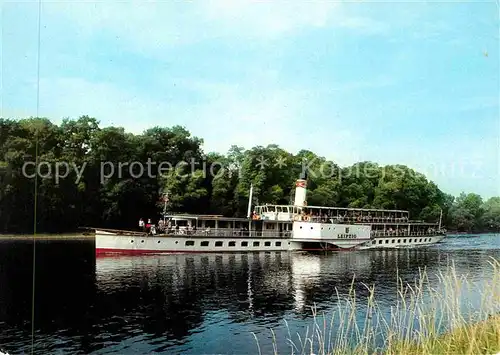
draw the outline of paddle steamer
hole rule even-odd
[[[153,227],[151,232],[99,229],[95,229],[95,242],[96,254],[119,253],[131,254],[154,253],[169,253],[242,252],[314,250],[350,250],[380,248],[393,248],[426,246],[440,242],[445,236],[445,232],[441,227],[441,217],[438,223],[428,223],[410,220],[408,211],[400,210],[366,209],[310,206],[306,204],[307,180],[299,179],[296,183],[294,205],[258,205],[251,213],[252,187],[250,191],[247,218],[226,217],[218,215],[196,215],[163,213],[161,222]]]

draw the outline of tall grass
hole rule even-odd
[[[394,303],[387,312],[377,300],[375,286],[364,285],[368,291],[368,296],[360,303],[355,291],[355,279],[351,284],[348,295],[342,298],[337,291],[337,305],[330,315],[317,313],[315,306],[312,311],[313,319],[312,325],[306,329],[305,334],[292,337],[288,323],[284,321],[289,334],[285,339],[292,354],[459,354],[495,354],[500,352],[500,261],[492,259],[488,262],[491,267],[492,277],[481,285],[476,284],[466,275],[458,275],[454,264],[436,275],[432,282],[425,271],[421,271],[412,284],[404,283],[399,276]],[[274,331],[272,331],[273,354],[278,354],[278,342]],[[258,338],[254,335],[260,352]]]

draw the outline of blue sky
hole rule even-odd
[[[500,195],[499,41],[499,8],[496,2],[326,2],[240,2],[226,0],[195,3],[169,2],[42,2],[41,20],[40,114],[58,123],[64,117],[95,116],[103,126],[118,125],[137,133],[151,126],[183,125],[205,141],[204,151],[226,152],[233,143],[245,147],[275,143],[294,153],[301,149],[309,149],[342,165],[368,160],[382,164],[401,163],[422,171],[447,193],[476,192],[485,197]],[[2,6],[2,90],[1,115],[16,118],[36,115],[38,6],[36,1],[6,2]]]

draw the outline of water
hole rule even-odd
[[[124,257],[95,257],[93,241],[38,241],[36,247],[35,290],[35,353],[97,353],[148,353],[153,352],[194,354],[219,353],[257,354],[258,350],[253,332],[258,339],[263,354],[273,352],[271,328],[275,331],[279,353],[291,353],[286,341],[288,332],[304,334],[312,319],[311,306],[316,305],[318,312],[327,312],[338,305],[336,289],[341,296],[348,292],[353,276],[360,282],[376,285],[376,295],[382,308],[389,309],[396,299],[397,273],[403,280],[412,281],[423,268],[432,276],[454,262],[458,271],[480,282],[488,280],[488,257],[500,258],[500,235],[484,235],[477,238],[448,238],[441,244],[422,249],[343,252],[323,255],[272,253],[204,255],[159,255]],[[0,348],[12,353],[31,353],[33,256],[31,241],[0,241]],[[356,283],[356,299],[367,298],[368,292],[360,283]],[[440,282],[431,277],[431,282]]]

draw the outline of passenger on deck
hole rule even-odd
[[[160,231],[164,231],[165,227],[165,222],[163,220],[159,220],[158,225],[159,232]]]
[[[145,224],[143,219],[141,217],[139,220],[139,228],[141,228],[144,232],[145,230]]]

